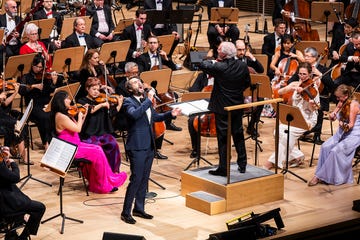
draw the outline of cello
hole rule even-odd
[[[309,1],[303,0],[292,0],[284,5],[283,9],[291,13],[289,17],[284,17],[291,29],[291,31],[294,35],[299,37],[301,40],[308,41],[320,41],[319,35],[317,30],[312,30],[309,22],[301,19],[310,19],[310,8],[311,6]]]
[[[345,12],[344,14],[345,18],[349,18],[351,17],[358,20],[356,21],[359,21],[360,19],[359,11],[360,5],[360,0],[356,0],[356,2],[350,4],[346,7]]]

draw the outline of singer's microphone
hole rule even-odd
[[[162,101],[155,93],[153,96],[158,102],[162,103]],[[145,87],[144,92],[147,93],[153,89],[154,88],[146,88]]]

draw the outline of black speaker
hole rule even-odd
[[[192,70],[198,70],[198,67],[202,61],[206,58],[207,54],[207,52],[205,51],[190,51],[190,57],[189,68]]]
[[[118,233],[105,232],[104,231],[102,240],[146,240],[143,236],[137,235],[133,235]]]
[[[209,239],[207,240],[231,240],[238,239],[255,240],[257,239],[256,234],[256,226],[254,225],[250,225],[252,226],[247,226],[222,232],[214,233],[209,235]]]

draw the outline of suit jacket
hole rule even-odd
[[[209,104],[209,110],[218,114],[228,114],[224,109],[224,107],[241,104],[244,103],[243,91],[250,86],[250,76],[249,71],[247,65],[243,62],[232,58],[230,59],[224,59],[223,61],[214,63],[210,60],[203,61],[200,65],[200,69],[204,72],[214,77],[214,84]]]
[[[173,118],[170,111],[163,113],[157,113],[152,106],[152,102],[147,98],[145,98],[145,101],[141,103],[133,96],[132,96],[125,99],[123,105],[124,106],[128,123],[128,127],[127,131],[128,135],[126,143],[126,150],[143,150],[155,147],[154,140],[153,123],[163,121],[167,119]],[[151,110],[151,118],[150,123],[146,111],[146,110],[150,108]]]
[[[55,26],[57,27],[57,31],[59,35],[61,32],[62,24],[62,20],[61,16],[58,12],[54,11],[52,13],[53,18],[55,18]],[[44,9],[42,8],[40,9],[34,13],[33,18],[34,20],[47,19],[46,13]]]
[[[156,10],[156,5],[155,0],[144,0],[144,9],[147,10]],[[162,10],[173,10],[172,7],[172,0],[163,0],[162,3]],[[176,24],[165,24],[164,29],[166,29],[167,33],[167,34],[171,34],[173,31],[177,31],[177,27]],[[156,25],[152,24],[152,28]]]
[[[285,0],[275,0],[274,8],[272,16],[273,21],[275,20],[273,19],[279,18],[283,18],[282,14],[281,13],[281,9],[282,11],[284,4],[285,6]]]
[[[11,170],[7,167],[4,161],[0,163],[0,213],[1,215],[5,214],[9,214],[18,213],[25,210],[29,207],[31,203],[31,199],[23,193],[21,191],[16,185],[20,180],[19,168],[15,162],[11,162]]]
[[[88,16],[92,16],[92,24],[91,28],[90,33],[91,36],[95,37],[95,35],[98,31],[99,24],[99,20],[97,15],[96,12],[96,8],[94,4],[91,4],[86,10],[86,15]],[[111,12],[111,8],[108,5],[104,5],[104,7],[103,7],[106,23],[107,23],[109,28],[109,32],[103,34],[108,35],[115,29],[114,21],[113,23]]]
[[[275,52],[276,41],[275,40],[275,34],[274,32],[272,33],[267,35],[263,38],[262,53],[262,54],[266,54],[268,57],[268,66],[270,65],[272,58]]]
[[[144,52],[146,53],[141,54],[137,60],[136,61],[137,65],[138,63],[139,71],[140,73],[146,71],[150,71],[151,69],[151,60],[149,55],[148,52]],[[176,70],[176,66],[175,65],[171,60],[167,61],[163,59],[162,60],[162,64],[172,69],[172,70]]]
[[[335,51],[337,51],[338,52],[341,46],[345,43],[345,39],[344,26],[339,23],[334,23],[333,31],[333,35],[329,51],[330,56],[332,56],[332,52]]]
[[[5,27],[5,28],[7,27],[7,23],[6,19],[7,15],[5,12],[5,14],[1,14],[0,17],[0,27]],[[15,19],[15,24],[17,25],[19,24],[21,20],[20,17],[16,16]],[[20,39],[20,37],[17,40],[18,44],[21,44]],[[22,30],[24,29],[21,29],[19,32],[21,37]]]
[[[128,61],[134,60],[132,58],[132,56],[133,52],[137,50],[137,45],[136,32],[135,25],[133,24],[124,29],[123,34],[122,32],[121,40],[131,40],[131,42],[127,56]],[[151,35],[151,26],[148,24],[144,24],[143,27],[143,35],[145,42]]]
[[[349,61],[348,63],[347,61],[349,56],[354,56],[356,50],[353,43],[351,42],[349,42],[346,47],[344,51],[340,57],[339,61],[342,62],[347,62],[347,63],[346,66],[344,73],[345,74],[349,73],[354,67],[358,72],[358,74],[357,74],[360,78],[360,64],[356,63],[356,65],[353,61]]]
[[[75,32],[72,33],[72,34],[68,36],[62,44],[62,48],[76,47],[81,45],[80,44],[79,41]],[[98,47],[99,47],[95,42],[92,36],[89,35],[85,33],[85,41],[88,49],[94,49]]]

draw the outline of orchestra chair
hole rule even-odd
[[[360,146],[358,147],[357,147],[354,157],[354,162],[352,166],[352,168],[356,167],[360,162]],[[360,172],[359,170],[359,174],[358,178],[357,183],[358,185],[360,181]]]
[[[18,212],[20,213],[6,215],[0,217],[0,232],[1,234],[5,234],[5,240],[8,239],[18,239],[14,237],[17,236],[17,230],[21,228],[25,227],[26,221],[25,223],[24,217],[25,213],[23,212]]]

